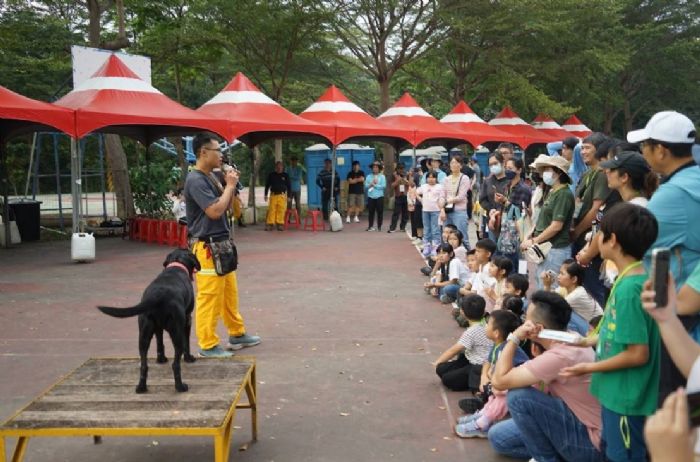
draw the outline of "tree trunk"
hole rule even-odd
[[[257,182],[259,171],[260,160],[261,156],[259,148],[256,146],[253,150],[253,164],[251,170],[251,176],[250,181],[248,187],[249,187],[248,206],[251,207],[255,206],[255,186]]]
[[[627,98],[625,98],[624,107],[624,129],[626,133],[632,130],[633,122],[634,117],[631,110],[630,100]]]
[[[390,106],[390,78],[386,76],[383,76],[378,79],[380,90],[380,113],[386,111]]]
[[[172,141],[176,149],[177,154],[178,164],[182,172],[180,178],[178,182],[178,187],[183,187],[186,177],[188,173],[188,163],[186,159],[183,145],[182,141],[182,137],[171,137]]]
[[[274,156],[275,162],[279,161],[283,161],[283,144],[281,139],[275,139],[274,142]]]
[[[105,139],[106,157],[108,166],[112,174],[113,183],[117,201],[117,215],[124,220],[135,216],[135,211],[129,179],[126,156],[122,146],[121,141],[118,135],[106,135]]]
[[[119,135],[106,135],[105,142],[107,163],[112,175],[117,204],[117,215],[121,218],[130,218],[135,215],[135,210],[131,190],[126,156]],[[101,23],[100,21],[102,10],[99,0],[86,0],[89,16],[88,35],[90,47],[100,47]],[[123,4],[120,0],[117,4],[117,12],[119,16],[119,26],[121,35],[124,17]],[[117,50],[129,45],[128,41],[125,36],[120,37],[111,49]]]

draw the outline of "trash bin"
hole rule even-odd
[[[40,204],[43,202],[29,199],[15,199],[8,201],[11,219],[13,217],[17,224],[22,241],[36,241],[40,239]]]

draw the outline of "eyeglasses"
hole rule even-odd
[[[222,154],[223,153],[221,149],[220,148],[214,149],[216,148],[209,148],[205,146],[204,145],[203,149],[208,151],[217,152],[218,154]]]

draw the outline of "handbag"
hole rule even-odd
[[[503,254],[510,255],[516,254],[518,251],[520,243],[520,239],[518,229],[518,222],[521,218],[520,209],[512,204],[507,213],[505,221],[502,221],[500,234],[497,243],[497,250]]]
[[[450,204],[446,204],[444,208],[444,210],[446,214],[450,214],[454,212],[454,203]],[[455,197],[458,195],[460,186],[461,186],[461,180],[463,175],[460,175],[458,182],[457,188],[455,192]]]
[[[524,252],[525,259],[529,262],[534,263],[539,265],[545,260],[548,253],[552,247],[552,244],[549,242],[544,242],[540,244],[535,244],[529,248]]]
[[[236,246],[232,239],[228,238],[217,242],[208,242],[206,245],[210,251],[217,275],[222,276],[230,273],[236,270],[238,265],[238,255]]]

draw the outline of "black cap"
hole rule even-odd
[[[624,151],[617,154],[611,159],[600,164],[600,167],[606,169],[613,169],[624,168],[630,172],[645,173],[651,170],[648,164],[642,155],[636,152],[630,151]]]

